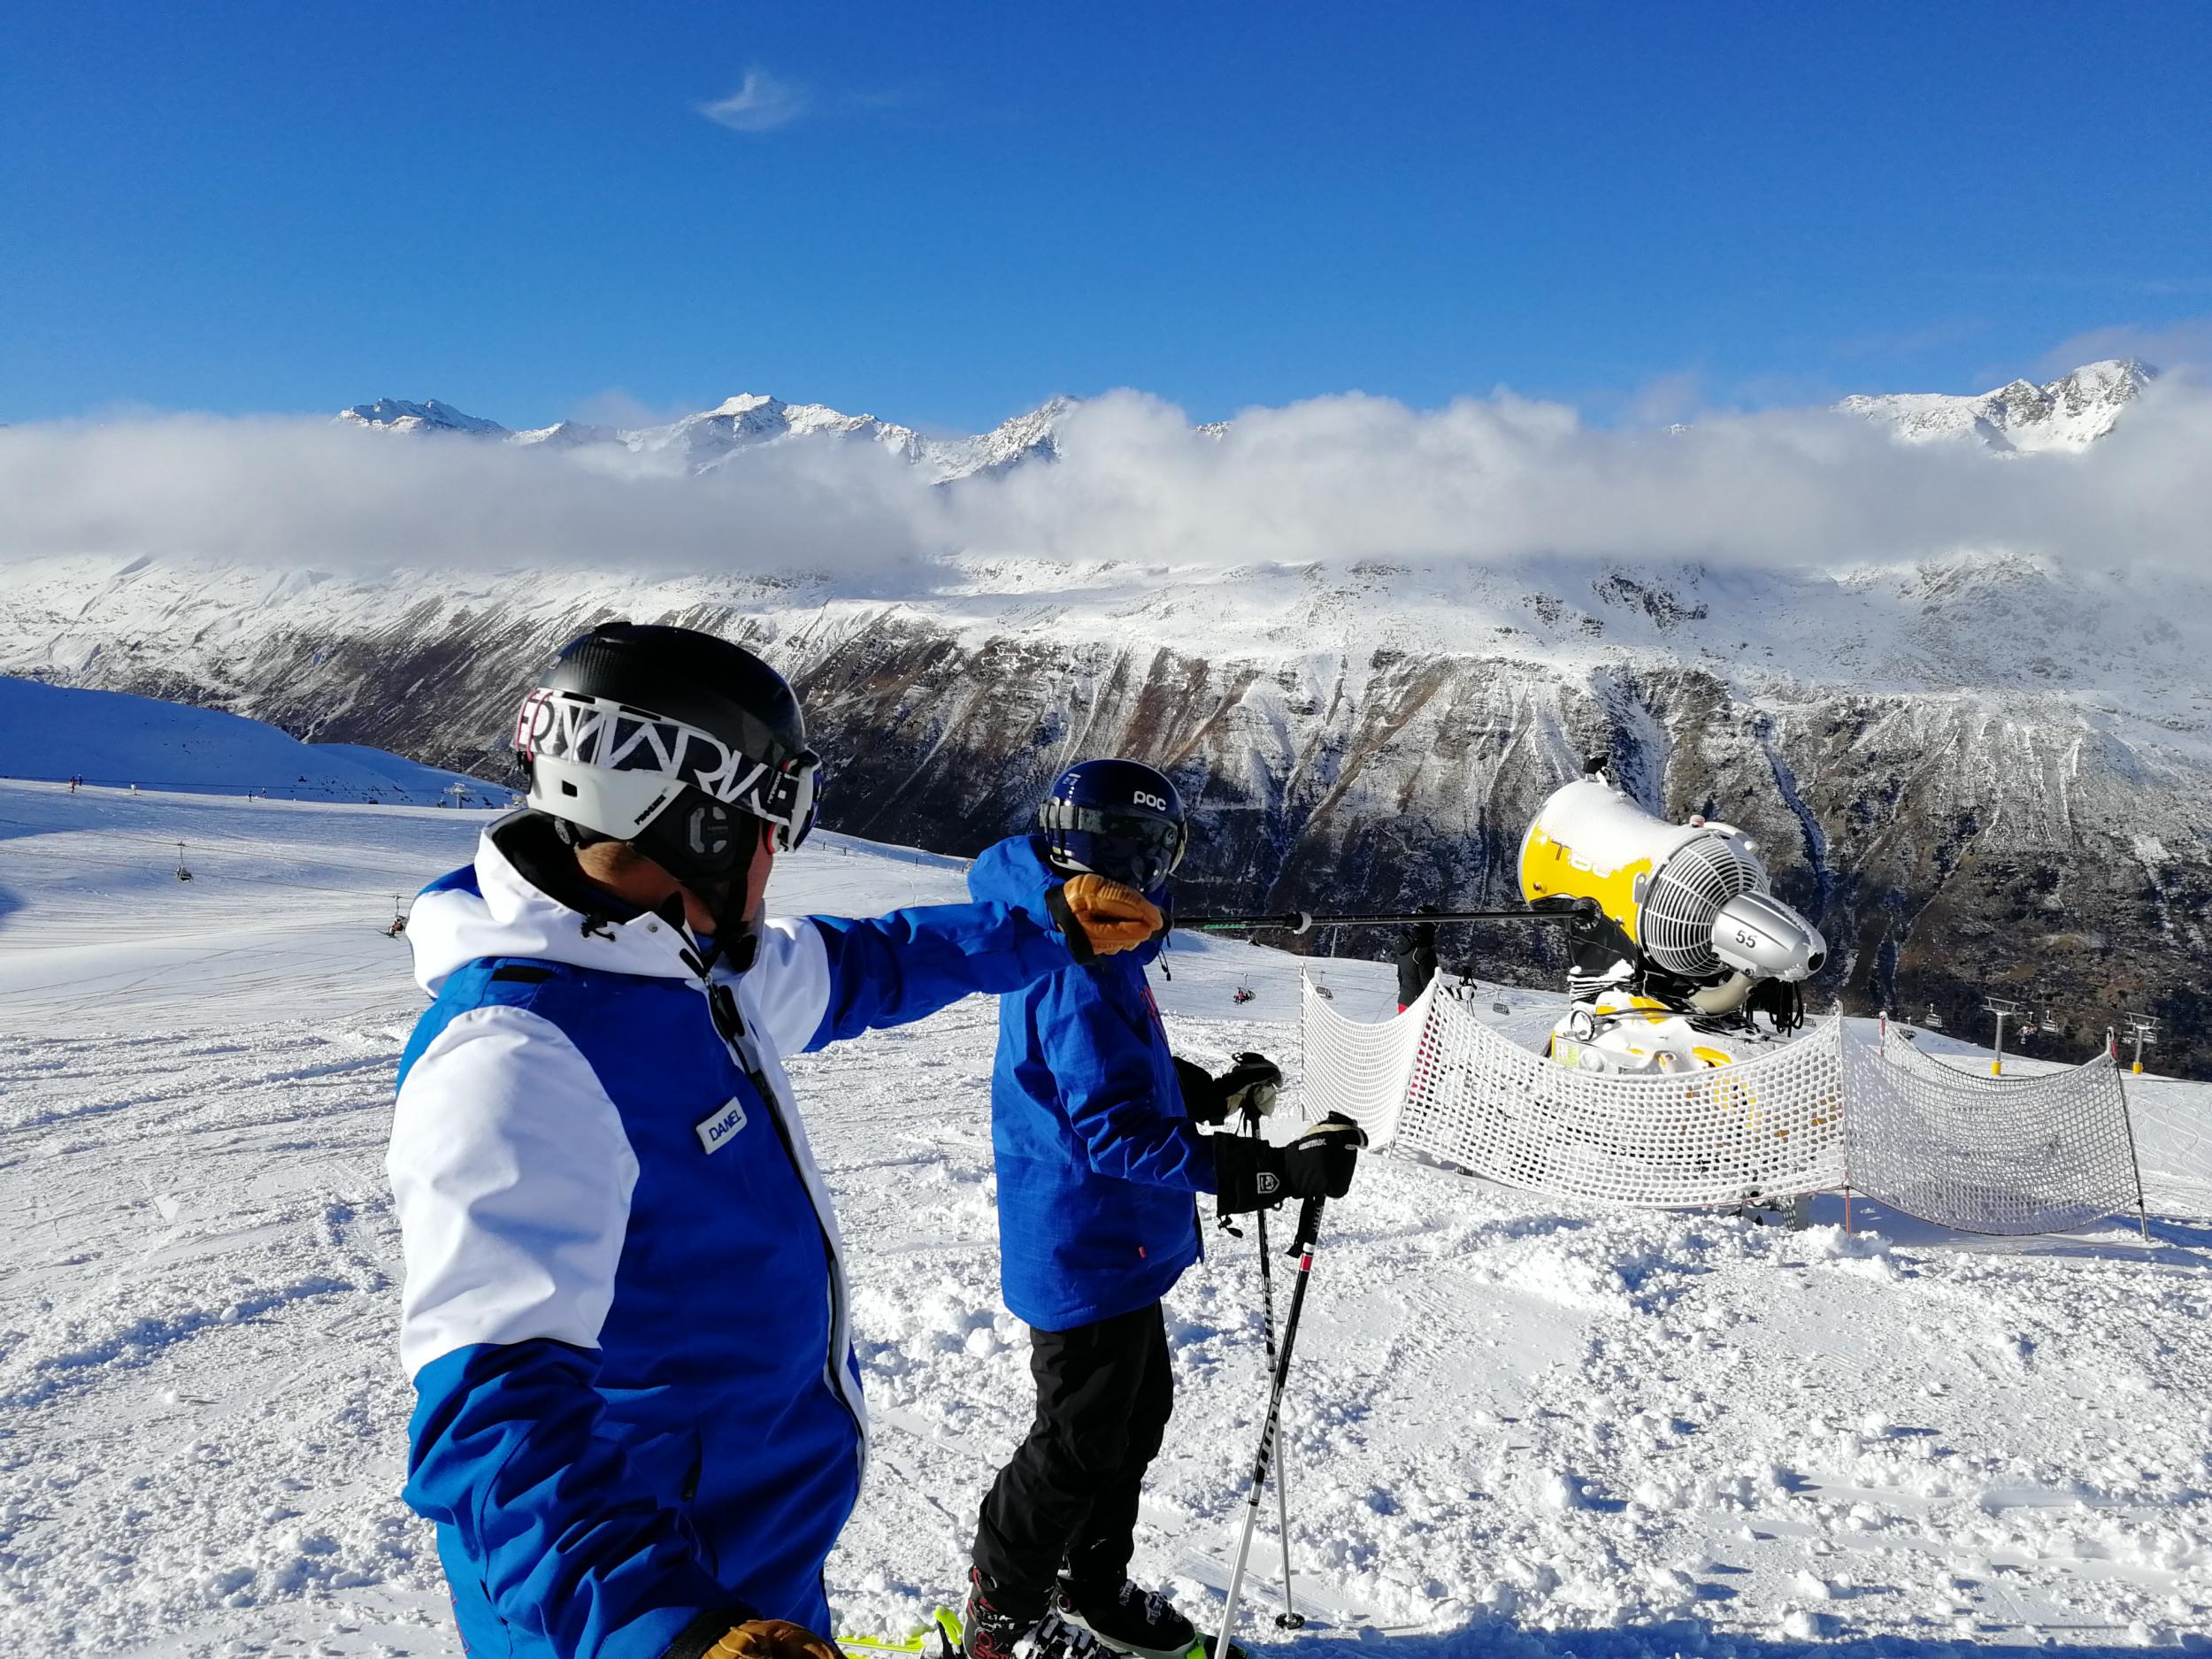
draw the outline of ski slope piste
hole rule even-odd
[[[2212,1615],[2212,1193],[2182,1199],[2212,1089],[2162,1078],[2127,1079],[2152,1208],[2148,1245],[2121,1224],[2061,1240],[1978,1240],[1863,1202],[1852,1235],[1828,1196],[1801,1233],[1690,1210],[1572,1202],[1381,1157],[1328,1216],[1282,1418],[1297,1633],[1247,1619],[1246,1640],[1304,1659],[1380,1644],[1432,1657],[1640,1659],[1678,1652],[1779,1659],[1832,1647],[1939,1655],[1979,1643],[2053,1643],[2100,1652],[2198,1642]],[[419,1007],[392,901],[467,859],[488,812],[0,781],[0,1653],[167,1659],[259,1653],[451,1659],[459,1652],[428,1530],[400,1503],[410,1394],[396,1354],[400,1243],[382,1171],[397,1056]],[[1027,1333],[999,1304],[987,1084],[997,1033],[992,1005],[980,999],[794,1064],[795,1086],[849,1243],[856,1345],[874,1425],[866,1488],[828,1571],[831,1603],[846,1630],[902,1638],[956,1596],[978,1496],[1030,1420]],[[1167,1305],[1181,1404],[1140,1524],[1136,1576],[1217,1613],[1268,1383],[1253,1240],[1217,1233]],[[1216,1065],[1247,1048],[1273,1053],[1297,1084],[1302,959],[1253,945],[1179,935],[1155,989],[1178,1051]],[[776,872],[780,910],[866,915],[963,895],[958,861],[819,834]],[[1529,1051],[1571,1010],[1569,999],[1484,983],[1466,1011]],[[1337,1013],[1371,1031],[1395,1003],[1387,967],[1342,959],[1320,971]],[[1248,1596],[1280,1606],[1271,1501]]]
[[[2085,1064],[2029,1076],[1974,1076],[1932,1057],[1886,1020],[1855,1036],[1839,1014],[1803,1037],[1801,984],[1823,966],[1826,945],[1816,929],[1773,895],[1754,843],[1734,826],[1702,818],[1667,826],[1600,775],[1601,762],[1546,801],[1525,833],[1519,864],[1524,896],[1567,918],[1572,1007],[1532,1049],[1486,1026],[1470,990],[1434,985],[1394,1019],[1365,1028],[1344,1018],[1318,988],[1307,987],[1300,1017],[1309,1119],[1340,1110],[1363,1123],[1373,1144],[1540,1192],[1600,1203],[1663,1206],[1766,1204],[1826,1191],[1870,1195],[1904,1213],[1962,1231],[2021,1235],[2078,1228],[2131,1209],[2147,1234],[2144,1191],[2116,1045],[2110,1038]]]
[[[238,716],[124,693],[65,687],[0,675],[0,777],[60,781],[76,779],[89,786],[305,800],[484,807],[505,803],[512,792],[499,784],[436,770],[376,748],[343,743],[306,743],[265,723]]]

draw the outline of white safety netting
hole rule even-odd
[[[1962,1231],[2008,1235],[2071,1231],[2139,1205],[2139,1187],[2121,1073],[2108,1056],[2068,1070],[2025,1077],[1981,1077],[1941,1062],[1885,1026],[1877,1036],[1851,1041],[1844,1053],[1850,1187],[1915,1217]]]
[[[1719,1205],[1848,1187],[1918,1217],[1966,1232],[2022,1233],[2077,1230],[2139,1202],[2138,1167],[2119,1070],[2110,1060],[2033,1078],[1983,1078],[1945,1064],[1893,1035],[1851,1039],[1839,1015],[1772,1052],[1725,1067],[1655,1076],[1618,1076],[1570,1070],[1483,1020],[1463,989],[1433,984],[1416,1005],[1379,1024],[1349,1020],[1310,982],[1302,1000],[1303,1110],[1310,1119],[1340,1111],[1365,1125],[1373,1144],[1532,1190],[1640,1208]]]
[[[1424,1033],[1439,992],[1435,979],[1407,1009],[1384,1022],[1356,1022],[1339,1012],[1323,987],[1308,977],[1302,981],[1301,1029],[1303,1064],[1303,1112],[1310,1122],[1335,1111],[1354,1118],[1366,1130],[1371,1148],[1384,1148],[1393,1142]]]
[[[1309,988],[1304,1002],[1305,1100],[1309,1116],[1340,1110],[1362,1121],[1376,1142],[1520,1187],[1612,1203],[1659,1207],[1725,1203],[1832,1188],[1842,1181],[1838,1025],[1833,1022],[1809,1037],[1736,1066],[1655,1077],[1599,1076],[1568,1070],[1490,1028],[1460,995],[1432,986],[1425,999],[1394,1019],[1365,1027],[1346,1020]],[[1353,1065],[1371,1068],[1356,1081],[1340,1073]]]

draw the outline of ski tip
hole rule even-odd
[[[930,1637],[934,1632],[939,1640],[934,1651],[941,1659],[960,1659],[963,1631],[958,1617],[951,1609],[941,1607],[934,1610],[930,1625],[907,1638],[897,1640],[850,1633],[839,1634],[835,1645],[858,1659],[878,1659],[881,1655],[919,1655],[933,1653]]]
[[[857,1659],[872,1659],[874,1655],[920,1655],[925,1651],[923,1639],[919,1636],[902,1640],[841,1632],[835,1639],[837,1646]]]

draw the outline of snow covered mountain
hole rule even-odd
[[[506,710],[557,645],[605,615],[691,622],[753,641],[795,680],[837,769],[826,806],[831,826],[964,853],[1024,822],[1052,772],[1080,753],[1128,752],[1171,769],[1207,826],[1187,868],[1191,902],[1380,908],[1510,898],[1514,849],[1539,801],[1596,751],[1655,809],[1720,813],[1759,835],[1784,895],[1814,915],[1835,947],[1826,985],[1859,1010],[1884,1004],[1970,1019],[1991,987],[2055,1003],[2078,1044],[2127,1007],[2161,1013],[2195,1046],[2175,1060],[2212,1069],[2212,1000],[2200,986],[2212,882],[2212,585],[2200,574],[2063,567],[2001,549],[1954,548],[1825,568],[1577,558],[1315,558],[1240,564],[1053,557],[1023,551],[1017,518],[1004,552],[972,551],[913,565],[660,575],[622,570],[412,568],[366,576],[178,554],[32,557],[0,570],[0,671],[229,708],[318,740],[372,743],[444,767],[502,776]],[[622,433],[562,425],[503,442],[637,451],[710,475],[764,448],[838,443],[885,449],[951,485],[1058,454],[1072,406],[1059,401],[975,439],[934,439],[873,418],[748,396],[664,426]],[[2028,455],[2113,430],[2149,371],[2101,364],[2005,403],[2006,476],[2057,463]],[[1904,439],[1975,441],[1981,399],[1892,399],[1853,412],[1896,422]],[[445,443],[474,426],[443,405],[385,403],[351,411],[383,442]],[[1467,945],[1496,968],[1542,978],[1541,944],[1499,934]],[[1028,474],[1037,490],[977,489],[974,500],[1034,500],[1073,467]]]
[[[1893,427],[1911,442],[1971,439],[2003,454],[2081,449],[2106,435],[2156,374],[2156,370],[2134,359],[2094,362],[2040,387],[2022,379],[1978,396],[1915,394],[1849,396],[1838,404],[1841,410]]]
[[[340,421],[381,432],[411,434],[436,433],[494,437],[509,437],[508,430],[498,423],[469,415],[435,399],[419,403],[388,398],[348,408],[335,418]]]
[[[569,421],[517,432],[433,399],[420,403],[387,398],[344,409],[335,419],[370,430],[404,435],[451,434],[495,438],[518,445],[572,449],[601,446],[667,463],[690,472],[710,471],[741,453],[764,446],[815,441],[879,444],[936,483],[1001,472],[1028,458],[1054,457],[1058,426],[1075,402],[1059,396],[982,434],[940,439],[868,414],[849,415],[819,403],[792,404],[763,394],[738,394],[714,407],[657,426],[628,430]]]
[[[1835,961],[1822,994],[1970,1020],[1991,986],[2058,1004],[2060,1042],[2091,1042],[2123,1007],[2160,1011],[2193,1048],[2169,1053],[2176,1064],[2212,1064],[2200,964],[2212,944],[2212,690],[2204,681],[2212,590],[2070,576],[2016,557],[1965,555],[1833,574],[1700,568],[1359,563],[1188,569],[969,558],[938,572],[934,589],[887,596],[818,577],[423,571],[360,579],[165,561],[50,560],[12,572],[0,622],[0,667],[236,708],[314,738],[376,743],[442,766],[500,776],[508,710],[550,652],[599,616],[686,621],[754,642],[795,680],[834,772],[825,803],[831,826],[964,854],[1025,823],[1053,772],[1081,753],[1127,752],[1170,769],[1206,826],[1187,867],[1187,902],[1379,908],[1510,900],[1514,851],[1538,802],[1595,751],[1655,808],[1721,813],[1759,838],[1782,891],[1827,931]],[[1463,943],[1493,973],[1548,976],[1526,938],[1500,934]]]
[[[457,434],[565,449],[601,446],[664,460],[693,472],[714,469],[740,453],[766,445],[810,442],[864,442],[879,445],[938,482],[998,473],[1025,461],[1056,457],[1061,427],[1079,400],[1061,396],[974,437],[933,438],[870,414],[849,415],[818,403],[793,404],[764,394],[738,394],[711,408],[657,426],[626,430],[568,421],[517,433],[434,399],[419,403],[389,398],[352,406],[335,419],[370,430],[410,435]],[[2041,387],[2022,380],[1976,397],[1920,393],[1848,396],[1836,408],[1891,427],[1908,442],[1974,439],[2003,454],[2081,449],[2108,434],[2157,372],[2133,359],[2090,364]],[[1218,440],[1233,423],[1216,420],[1192,428],[1195,436]]]

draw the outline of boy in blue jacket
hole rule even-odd
[[[821,1570],[860,1490],[865,1424],[837,1225],[780,1061],[783,1056],[925,1016],[970,992],[1003,990],[1151,937],[1161,919],[1148,902],[1087,877],[1031,894],[1024,905],[979,903],[910,910],[874,920],[763,918],[770,867],[811,827],[816,767],[796,700],[774,670],[740,647],[688,629],[613,623],[572,642],[521,708],[515,744],[530,774],[529,807],[487,829],[473,864],[433,884],[414,908],[407,934],[431,1005],[403,1052],[388,1164],[405,1253],[400,1351],[415,1388],[406,1499],[433,1523],[466,1651],[485,1659],[836,1659]]]
[[[1042,1659],[1094,1640],[1142,1659],[1175,1659],[1197,1643],[1195,1629],[1165,1598],[1127,1579],[1142,1483],[1172,1409],[1173,1386],[1160,1299],[1201,1254],[1197,1196],[1212,1193],[1224,1216],[1256,1210],[1290,1196],[1341,1196],[1350,1183],[1361,1132],[1348,1119],[1331,1118],[1281,1148],[1254,1138],[1199,1133],[1248,1104],[1264,1110],[1281,1079],[1272,1063],[1248,1054],[1219,1079],[1172,1056],[1143,970],[1160,951],[1159,936],[1110,959],[1067,967],[1002,995],[992,1101],[1003,1294],[1007,1308],[1032,1327],[1035,1421],[981,1504],[964,1621],[967,1659]],[[1182,803],[1171,780],[1151,767],[1124,760],[1087,760],[1064,772],[1040,811],[1041,832],[997,843],[974,861],[969,884],[977,900],[1022,908],[1070,877],[1102,876],[1142,892],[1166,910],[1168,879],[1188,842]]]

